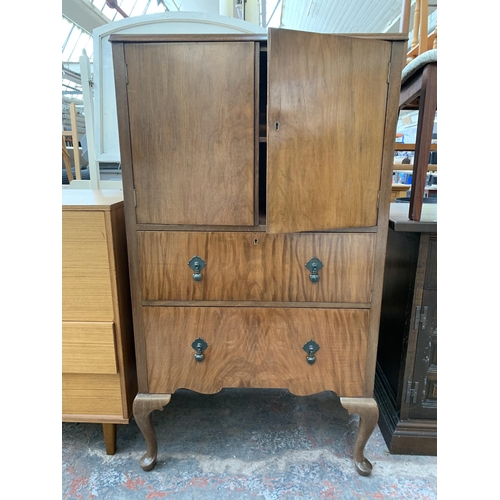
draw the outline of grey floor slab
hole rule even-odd
[[[106,456],[101,426],[97,424],[62,423],[62,490],[64,500],[107,499],[111,500],[172,498],[177,499],[322,499],[411,499],[432,500],[437,498],[437,457],[391,455],[377,426],[367,445],[365,454],[374,466],[371,477],[362,477],[355,472],[352,457],[359,417],[348,415],[335,394],[327,392],[305,397],[297,397],[284,390],[226,389],[215,395],[202,395],[187,391],[177,391],[162,412],[153,412],[153,419],[158,439],[158,463],[153,471],[145,472],[139,467],[139,459],[145,451],[145,442],[135,422],[118,427],[116,455]]]

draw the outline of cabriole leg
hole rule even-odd
[[[342,406],[351,414],[358,414],[360,418],[358,433],[354,449],[354,459],[356,470],[360,475],[367,476],[371,474],[372,468],[372,464],[364,457],[364,448],[376,425],[378,420],[379,412],[378,406],[376,402],[373,398],[340,398]]]
[[[162,410],[170,402],[171,394],[137,394],[134,400],[133,407],[133,414],[137,424],[145,439],[147,447],[147,451],[140,460],[140,465],[143,470],[148,471],[155,467],[157,459],[157,440],[152,421],[151,413],[155,410]]]

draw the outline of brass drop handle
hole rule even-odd
[[[314,257],[313,256],[305,265],[306,267],[311,273],[309,277],[311,282],[315,284],[319,283],[320,277],[318,273],[323,266],[323,264],[318,258]]]
[[[192,277],[194,281],[198,282],[202,280],[203,276],[200,271],[206,266],[205,262],[202,258],[197,255],[194,255],[188,263],[189,267],[194,271]]]
[[[314,355],[314,348],[311,346],[309,346],[309,354],[306,359],[309,364],[314,364],[316,360],[316,358]]]
[[[315,284],[319,281],[320,277],[318,274],[317,264],[315,263],[311,265],[312,269],[312,273],[310,276],[310,280]]]
[[[304,351],[309,355],[306,358],[307,363],[311,365],[315,363],[317,358],[313,355],[320,349],[320,347],[315,341],[311,339],[303,346]]]
[[[202,362],[205,358],[203,351],[207,349],[208,345],[201,337],[199,337],[193,341],[191,345],[192,347],[195,351],[194,359],[198,362]]]

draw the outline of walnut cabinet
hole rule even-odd
[[[228,387],[285,388],[300,396],[330,390],[338,394],[347,410],[361,415],[354,455],[357,472],[368,475],[372,468],[363,451],[379,415],[373,392],[397,112],[404,39],[401,35],[328,35],[270,28],[267,35],[111,35],[112,42],[130,267],[139,392],[134,402],[134,415],[148,446],[140,466],[149,471],[156,464],[157,444],[151,417],[152,410],[163,408],[177,389],[182,388],[209,394]]]

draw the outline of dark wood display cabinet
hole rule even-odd
[[[437,220],[435,204],[424,205],[420,222],[408,220],[408,204],[391,204],[383,290],[375,388],[375,397],[380,408],[379,426],[391,453],[400,454],[437,455]]]
[[[366,476],[373,470],[363,451],[376,424],[379,412],[373,394],[385,248],[387,236],[395,135],[405,37],[399,34],[329,35],[270,28],[268,35],[112,35],[113,55],[130,267],[139,392],[134,402],[134,416],[146,440],[147,451],[139,463],[145,471],[154,468],[157,458],[157,443],[151,417],[152,410],[161,410],[181,388],[212,395],[224,388],[284,388],[303,396],[327,390],[335,392],[348,412],[359,414],[361,420],[353,456],[358,473]]]

